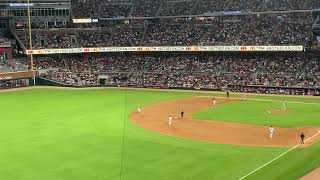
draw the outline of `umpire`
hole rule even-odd
[[[181,114],[181,119],[183,119],[184,115],[184,111],[182,109]]]
[[[301,144],[304,144],[304,140],[305,136],[303,132],[302,132],[300,136],[301,140]]]

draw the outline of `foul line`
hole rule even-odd
[[[295,146],[285,152],[281,154],[277,157],[273,159],[265,164],[259,167],[248,174],[238,179],[241,180],[245,178],[259,170],[271,163],[283,156],[293,150],[300,146],[302,144],[299,144]],[[319,129],[318,133],[315,134],[309,138],[304,141],[306,142],[310,140],[316,136],[320,134],[320,130]]]

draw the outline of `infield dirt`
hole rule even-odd
[[[306,134],[306,138],[310,137],[318,132],[319,127],[307,127],[285,128],[275,128],[274,136],[272,139],[268,138],[268,127],[264,126],[251,125],[235,123],[231,123],[216,121],[203,121],[192,119],[192,113],[211,108],[215,108],[212,103],[212,97],[199,96],[201,97],[194,97],[164,101],[151,105],[142,108],[142,112],[139,116],[136,112],[131,113],[132,120],[140,127],[166,135],[188,139],[211,142],[223,144],[231,144],[253,146],[276,147],[293,147],[299,143],[299,136],[302,131]],[[217,98],[217,105],[237,101],[242,101],[237,99]],[[306,147],[320,140],[319,135],[300,147]],[[172,126],[168,126],[168,118],[171,114],[174,117]],[[183,109],[185,113],[183,119],[180,118],[180,113]]]
[[[296,113],[292,110],[282,110],[270,109],[272,110],[268,110],[267,113],[274,114],[289,114]]]

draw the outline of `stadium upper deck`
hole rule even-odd
[[[311,13],[297,13],[295,14],[250,15],[242,16],[222,16],[210,18],[182,18],[151,20],[139,20],[106,22],[105,27],[97,28],[80,29],[76,28],[64,28],[45,30],[47,29],[33,29],[33,44],[34,48],[72,48],[79,47],[138,46],[163,46],[216,45],[303,45],[310,44],[313,37],[312,30],[313,18]],[[24,30],[17,30],[15,32],[24,45],[28,48],[28,32]]]
[[[128,17],[137,17],[144,16],[144,17],[161,16],[195,15],[225,11],[227,12],[234,11],[252,12],[273,11],[307,10],[320,8],[320,3],[316,0],[264,0],[260,1],[256,0],[187,0],[123,0],[119,1],[111,0],[75,0],[73,3],[73,16],[76,17],[86,18],[95,17],[105,18]]]

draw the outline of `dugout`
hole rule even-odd
[[[4,73],[0,73],[0,89],[4,89],[20,87],[25,87],[31,85],[33,85],[33,76],[34,74],[37,78],[39,76],[39,72],[37,71],[34,72],[34,73],[31,71],[21,71],[19,72],[14,72]]]

